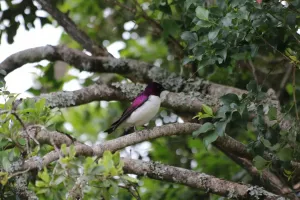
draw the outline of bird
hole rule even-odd
[[[120,118],[111,125],[110,128],[105,131],[103,131],[109,134],[113,132],[119,127],[125,128],[132,127],[136,128],[136,126],[141,126],[147,123],[158,113],[161,103],[160,95],[161,93],[164,89],[162,85],[156,82],[151,82],[146,86],[145,90],[140,93],[133,101],[131,105],[124,111]]]

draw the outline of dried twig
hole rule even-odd
[[[295,79],[296,70],[296,66],[294,63],[293,68],[293,99],[295,108],[296,118],[299,122],[299,117],[296,98],[295,80],[296,78]]]
[[[253,60],[249,60],[248,62],[251,68],[253,76],[257,84],[259,84],[258,79],[256,74],[256,70],[254,65],[252,61]]]
[[[282,80],[280,84],[280,89],[278,91],[276,96],[278,97],[276,98],[280,98],[282,91],[284,88],[291,74],[293,67],[292,65],[289,65],[288,68],[285,73],[283,78],[282,79]]]
[[[86,49],[96,56],[111,56],[106,49],[98,44],[97,44],[82,30],[80,30],[68,15],[63,13],[55,7],[51,1],[52,0],[35,0],[42,6],[42,10],[43,9],[49,13],[65,30],[71,37],[80,44]]]

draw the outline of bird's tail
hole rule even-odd
[[[111,126],[110,128],[104,131],[105,132],[109,134],[113,132],[117,129],[118,126]]]
[[[115,121],[113,124],[112,124],[110,128],[103,132],[107,132],[109,134],[116,130],[119,126],[121,124],[120,120]]]

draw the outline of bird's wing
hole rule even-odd
[[[109,133],[113,131],[123,122],[138,108],[142,105],[147,101],[149,97],[147,95],[143,95],[136,97],[131,105],[125,110],[120,118],[110,126],[112,127],[105,131]]]

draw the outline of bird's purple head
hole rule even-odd
[[[149,95],[161,96],[160,95],[160,94],[164,89],[162,85],[156,82],[152,82],[148,84],[144,91],[144,94]]]

